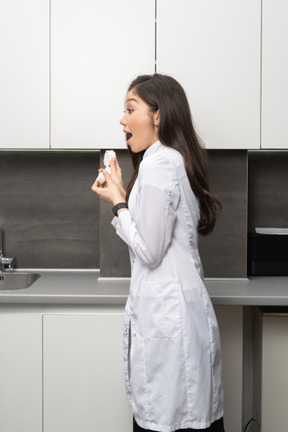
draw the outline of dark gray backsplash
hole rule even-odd
[[[17,260],[17,267],[24,268],[99,268],[99,201],[90,188],[98,172],[100,152],[88,151],[83,152],[63,151],[36,151],[24,152],[1,151],[0,156],[0,228],[4,228],[4,244],[6,256],[14,256]]]
[[[249,211],[248,224],[249,232],[253,232],[256,227],[273,227],[288,228],[288,151],[248,151],[249,169],[249,200],[248,205]]]
[[[242,278],[247,276],[247,152],[243,150],[209,150],[211,185],[212,192],[222,202],[222,210],[212,234],[206,237],[199,237],[199,248],[202,259],[205,277]]]
[[[106,202],[100,201],[100,219],[99,223],[100,239],[100,277],[130,277],[130,266],[128,249],[125,243],[116,235],[115,230],[111,224],[112,218],[113,220],[112,206]],[[127,150],[117,150],[117,159],[121,167],[125,187],[126,189],[132,173],[132,165],[130,157],[127,152]],[[103,153],[101,150],[101,160],[103,160]]]
[[[127,247],[116,234],[111,224],[112,216],[111,205],[99,201],[98,197],[90,190],[91,185],[97,175],[100,153],[95,151],[76,152],[70,151],[1,151],[0,156],[0,228],[4,229],[5,252],[7,256],[16,256],[17,266],[23,268],[100,268],[102,277],[121,277],[130,276],[130,265]],[[247,232],[257,227],[288,227],[288,151],[209,150],[209,155],[211,170],[211,190],[222,201],[223,209],[212,234],[207,237],[200,237],[199,244],[204,269],[205,277],[247,277]],[[124,182],[126,186],[130,178],[132,170],[131,162],[126,150],[117,150],[117,156],[123,172]],[[247,153],[249,165],[249,188],[247,182]],[[247,229],[247,213],[249,216]]]
[[[200,239],[200,250],[206,277],[247,277],[247,155],[247,151],[210,151],[209,153],[211,168],[211,186],[214,193],[221,201],[223,205],[223,210],[214,231],[210,236]],[[130,267],[127,247],[115,233],[114,229],[111,225],[112,216],[111,205],[101,202],[100,207],[100,266],[101,276],[121,277],[130,276]],[[117,151],[117,156],[123,173],[126,186],[132,171],[130,159],[126,150]]]

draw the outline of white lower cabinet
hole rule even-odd
[[[85,312],[77,309],[66,311],[43,311],[41,306],[37,312],[15,313],[10,306],[11,313],[3,312],[0,307],[0,432],[132,432],[132,413],[127,400],[124,383],[122,339],[123,333],[124,310],[120,308],[116,312],[109,309]],[[225,399],[225,422],[226,430],[241,432],[242,392],[242,365],[243,343],[242,338],[243,310],[242,306],[215,306],[221,334],[222,345]]]
[[[257,381],[255,387],[256,391],[255,416],[257,423],[261,425],[261,432],[282,432],[287,430],[287,409],[288,387],[288,310],[286,313],[264,312],[257,315],[259,345],[257,347],[257,362],[255,372]]]
[[[0,432],[37,432],[42,431],[42,314],[0,314],[0,345],[1,349],[0,356]]]
[[[229,306],[215,305],[214,307],[218,322],[220,332],[222,353],[223,367],[224,399],[224,422],[226,431],[237,432],[242,432],[242,393],[243,389],[242,385],[243,379],[243,306]]]
[[[98,431],[113,432],[132,432],[132,414],[127,399],[124,386],[122,341],[123,329],[123,315],[101,314],[97,315],[45,315],[43,322],[43,380],[44,432],[94,432]]]
[[[93,432],[97,431],[114,432],[132,432],[132,416],[125,392],[123,378],[122,332],[123,324],[123,315],[108,315],[45,315],[43,324],[44,348],[43,352],[44,360],[44,378],[43,382],[44,406],[44,432]],[[242,367],[243,343],[242,339],[243,311],[242,306],[215,306],[220,329],[222,342],[225,400],[225,424],[227,429],[236,432],[242,432]]]

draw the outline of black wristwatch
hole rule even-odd
[[[114,214],[115,216],[119,216],[118,215],[117,213],[119,209],[126,208],[128,209],[128,205],[124,202],[122,202],[117,204],[112,208],[113,215]]]

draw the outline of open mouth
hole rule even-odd
[[[132,135],[131,133],[126,133],[126,142],[129,143],[127,142],[131,139]]]

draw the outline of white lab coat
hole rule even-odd
[[[125,378],[128,397],[137,423],[143,428],[158,431],[169,432],[182,428],[203,429],[209,427],[211,423],[223,416],[222,368],[219,332],[214,310],[203,282],[202,267],[198,251],[197,226],[199,215],[198,203],[191,189],[180,153],[164,146],[158,141],[146,150],[129,201],[129,211],[120,212],[112,221],[118,235],[128,244],[131,262],[131,285],[125,311],[124,344]]]

